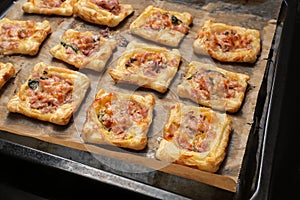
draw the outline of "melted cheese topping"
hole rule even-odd
[[[103,9],[115,15],[119,15],[121,12],[121,7],[119,3],[119,0],[88,0],[92,3],[98,6],[98,8]]]
[[[188,109],[183,107],[181,111],[181,115],[176,117],[180,117],[179,123],[174,122],[165,130],[164,134],[164,138],[169,141],[172,141],[183,149],[196,152],[203,153],[210,151],[214,146],[214,142],[218,136],[215,126],[219,123],[218,119],[213,112],[208,111],[202,111],[195,109]]]
[[[40,46],[43,41],[51,31],[51,27],[49,21],[45,20],[42,22],[36,22],[29,20],[22,21],[14,20],[9,20],[8,18],[4,18],[0,20],[0,53],[5,54],[3,55],[19,54],[36,55],[38,51]]]
[[[60,43],[66,50],[66,54],[68,55],[68,59],[72,61],[77,61],[75,60],[81,61],[84,57],[88,57],[99,50],[101,45],[104,41],[101,39],[100,35],[90,35],[79,32],[72,32],[70,36],[72,37],[64,37],[64,38]]]
[[[213,58],[223,62],[245,62],[254,63],[257,59],[259,55],[261,48],[261,44],[260,34],[259,30],[246,28],[239,26],[232,26],[227,24],[221,23],[216,23],[211,20],[207,20],[203,25],[200,30],[196,39],[193,44],[193,48],[195,52],[200,54],[207,55],[207,54]]]
[[[35,0],[34,3],[34,4],[38,5],[42,8],[56,8],[61,6],[63,2],[67,1],[65,0]]]
[[[209,38],[206,44],[208,48],[212,48],[215,51],[229,52],[240,51],[249,50],[253,48],[252,45],[253,40],[249,35],[243,34],[239,34],[236,30],[230,29],[226,29],[228,30],[220,31],[213,31],[210,33],[202,33],[198,36],[203,38],[203,34],[207,34],[206,38]]]
[[[151,51],[143,53],[137,54],[135,54],[128,59],[125,64],[125,67],[128,72],[133,73],[141,73],[146,76],[151,77],[157,77],[159,73],[160,74],[164,74],[166,71],[168,67],[174,67],[178,66],[178,59],[168,60],[168,56],[166,53],[160,52],[162,53],[154,52],[149,52]]]
[[[34,72],[30,79],[28,79],[27,84],[26,91],[26,96],[29,97],[28,99],[30,106],[30,108],[39,110],[43,113],[53,113],[56,109],[64,104],[73,103],[73,97],[72,93],[74,88],[74,84],[72,80],[64,78],[57,73],[53,73],[49,74],[46,68],[41,75],[39,72]]]
[[[176,49],[169,50],[163,47],[154,46],[144,43],[139,43],[132,41],[127,45],[126,50],[117,61],[116,67],[114,70],[113,68],[109,69],[109,75],[113,78],[115,82],[124,82],[137,85],[143,87],[152,89],[163,93],[167,90],[170,83],[176,74],[178,68],[181,61],[181,56],[180,52]]]
[[[135,137],[136,134],[140,134],[136,131],[131,131],[131,129],[135,130],[142,123],[146,122],[149,110],[149,109],[133,99],[134,98],[123,98],[115,93],[109,93],[103,97],[96,99],[96,101],[102,101],[105,99],[97,111],[97,115],[100,122],[107,131],[112,134],[111,136],[115,138],[122,139],[129,139]]]
[[[243,86],[238,82],[240,81],[233,79],[235,78],[230,78],[221,73],[217,71],[210,70],[204,69],[197,69],[197,71],[192,74],[192,75],[186,78],[188,82],[194,90],[194,94],[205,100],[210,100],[231,98],[235,98],[237,93],[239,93],[243,91]]]
[[[37,30],[35,30],[35,23],[31,21],[26,21],[22,23],[6,23],[1,26],[0,33],[0,48],[9,50],[17,48],[21,43],[22,40],[26,40],[27,39],[37,32]]]
[[[144,25],[146,28],[150,28],[154,30],[158,30],[168,29],[178,31],[184,34],[187,33],[190,28],[174,15],[171,14],[167,12],[162,12],[158,10],[154,10],[153,12],[149,13],[149,16],[146,20]]]

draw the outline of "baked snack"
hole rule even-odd
[[[116,68],[110,68],[108,72],[113,79],[116,83],[123,82],[140,86],[145,88],[149,88],[157,91],[163,93],[167,91],[168,87],[176,74],[179,65],[181,61],[181,56],[180,52],[176,49],[170,50],[166,48],[147,44],[145,43],[139,43],[135,41],[131,41],[128,45],[123,53],[117,61]]]
[[[171,107],[168,120],[164,126],[164,130],[163,137],[160,141],[158,148],[155,155],[157,159],[169,162],[187,166],[210,172],[216,172],[226,155],[226,149],[229,142],[229,138],[232,129],[231,125],[232,121],[229,115],[225,113],[221,113],[214,111],[210,108],[194,106],[186,106],[182,104],[176,104]]]
[[[144,38],[153,41],[157,43],[162,44],[173,47],[177,47],[182,39],[188,32],[193,19],[191,14],[186,12],[169,11],[149,5],[131,24],[130,29],[131,32]]]
[[[222,23],[217,23],[212,20],[207,20],[203,25],[200,30],[197,37],[193,43],[193,47],[195,52],[201,54],[207,54],[213,58],[222,62],[244,62],[253,63],[256,61],[261,49],[260,38],[260,32],[255,29],[251,29],[238,26],[233,26]]]
[[[132,5],[128,4],[121,4],[120,5],[119,0],[78,0],[78,1],[74,6],[74,14],[86,21],[92,23],[100,25],[105,25],[109,27],[114,27],[116,26],[128,16],[133,13],[133,9]]]
[[[73,14],[73,7],[75,3],[78,0],[27,0],[27,2],[22,5],[22,10],[27,13],[31,13],[49,15],[68,16],[72,16]]]
[[[41,62],[35,65],[31,73],[25,82],[20,87],[18,92],[7,102],[7,107],[10,112],[20,113],[26,116],[44,121],[52,122],[53,124],[64,125],[68,124],[73,113],[77,110],[81,103],[90,84],[89,78],[85,75],[79,72],[62,67],[52,66],[43,62]]]
[[[4,85],[5,83],[15,75],[15,69],[13,64],[11,63],[6,63],[0,62],[0,90]]]
[[[116,48],[117,44],[116,40],[103,37],[101,34],[95,34],[89,31],[81,32],[73,29],[69,29],[65,31],[60,41],[60,43],[50,49],[50,52],[54,57],[72,65],[78,68],[88,68],[97,71],[102,71],[104,68],[114,49]]]
[[[34,55],[38,53],[40,45],[46,38],[51,31],[51,27],[49,21],[45,20],[42,22],[36,22],[29,20],[11,20],[7,18],[0,19],[0,54],[7,55],[17,54]]]
[[[85,142],[97,144],[107,144],[135,150],[141,150],[145,148],[147,144],[147,134],[152,121],[153,111],[155,103],[155,98],[150,93],[144,96],[136,94],[123,93],[119,92],[107,92],[103,89],[100,89],[96,95],[94,100],[88,110],[82,132],[82,137]]]
[[[183,98],[187,98],[201,105],[213,108],[218,110],[231,112],[232,113],[237,112],[240,108],[243,101],[248,83],[247,82],[250,78],[248,75],[234,72],[231,72],[217,67],[213,64],[204,63],[200,62],[193,61],[190,62],[188,71],[183,78],[182,82],[178,85],[177,90],[179,96]]]

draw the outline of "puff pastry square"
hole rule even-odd
[[[49,21],[45,20],[42,22],[36,22],[29,20],[11,20],[7,18],[0,19],[0,54],[7,55],[17,54],[34,55],[38,53],[40,45],[46,38],[51,31],[51,27]]]
[[[6,82],[12,78],[15,74],[15,69],[13,64],[11,63],[6,63],[0,62],[0,90],[3,87]]]
[[[123,93],[117,92],[107,92],[103,89],[100,89],[96,95],[94,100],[88,110],[82,132],[82,137],[84,141],[88,143],[113,145],[119,147],[137,150],[141,150],[145,148],[147,144],[147,134],[152,121],[154,105],[155,105],[155,98],[150,93],[144,96],[136,94]]]
[[[95,34],[89,31],[81,32],[77,31],[73,29],[68,29],[63,35],[61,39],[59,44],[50,49],[50,53],[56,58],[61,60],[74,66],[77,68],[88,68],[97,71],[101,71],[103,70],[113,51],[117,47],[117,42],[113,39],[109,39],[101,36],[101,34]]]
[[[128,16],[134,12],[132,5],[128,4],[121,4],[120,5],[119,0],[78,0],[74,7],[74,14],[86,21],[92,23],[100,25],[105,25],[109,27],[116,27],[121,22]]]
[[[196,39],[193,44],[194,51],[199,54],[203,54],[208,55],[213,58],[222,62],[237,62],[254,63],[259,55],[261,47],[260,33],[258,30],[254,29],[245,28],[240,26],[232,26],[227,24],[221,23],[217,23],[212,20],[207,20],[203,25],[200,30]]]
[[[178,95],[183,98],[187,98],[201,105],[205,106],[210,107],[217,110],[226,111],[233,113],[239,110],[243,102],[248,82],[247,82],[250,78],[248,75],[229,71],[216,67],[214,64],[203,63],[201,62],[193,61],[189,64],[189,68],[181,83],[177,88]]]
[[[181,61],[181,56],[180,52],[176,49],[170,50],[166,48],[148,44],[144,43],[139,43],[135,41],[130,42],[121,56],[117,61],[116,68],[110,68],[108,72],[113,79],[117,83],[127,83],[137,85],[141,87],[148,88],[155,90],[162,93],[166,92],[171,82],[176,74]]]
[[[26,13],[31,13],[49,15],[68,16],[74,15],[73,14],[73,7],[74,5],[77,0],[27,0],[27,2],[22,5],[22,10]]]
[[[52,123],[60,125],[65,125],[69,123],[73,113],[77,110],[81,103],[90,84],[89,78],[85,75],[79,72],[61,67],[53,66],[43,62],[41,62],[35,65],[31,73],[25,82],[20,87],[16,94],[7,102],[7,107],[10,112],[20,113],[26,116],[44,121],[52,122]]]
[[[209,108],[193,106],[187,106],[180,104],[176,104],[171,107],[168,120],[165,125],[163,137],[159,144],[158,148],[155,155],[157,159],[190,167],[214,173],[218,170],[226,155],[227,151],[226,149],[229,143],[229,138],[232,129],[231,126],[232,120],[228,114],[216,112]]]
[[[130,30],[131,32],[144,38],[155,42],[161,44],[173,47],[177,47],[183,38],[188,32],[193,19],[191,14],[187,12],[168,11],[151,5],[146,8],[130,26]]]

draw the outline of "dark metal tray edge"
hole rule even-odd
[[[41,167],[45,166],[52,167],[69,172],[92,179],[121,188],[129,190],[133,190],[138,193],[151,197],[161,199],[167,198],[168,199],[187,199],[180,195],[174,194],[170,192],[162,190],[158,188],[140,183],[136,181],[98,169],[65,158],[45,152],[22,145],[13,142],[0,139],[0,149],[1,153],[10,156],[18,158],[41,165]],[[84,174],[81,172],[85,172]]]
[[[280,34],[275,35],[274,40],[280,41],[274,49],[269,53],[272,53],[269,68],[266,74],[265,74],[268,84],[261,88],[262,92],[268,93],[262,114],[257,131],[261,141],[261,145],[259,154],[257,154],[258,166],[256,173],[256,180],[252,186],[252,193],[247,199],[259,200],[270,199],[271,195],[270,193],[271,189],[271,179],[277,139],[278,130],[280,114],[280,110],[282,107],[282,99],[284,94],[286,74],[290,65],[291,55],[291,48],[293,44],[297,12],[297,9],[299,5],[299,1],[295,0],[283,0],[281,10],[277,24],[277,27],[280,27]],[[240,175],[245,177],[245,171]],[[241,192],[238,194],[245,194],[245,192]]]

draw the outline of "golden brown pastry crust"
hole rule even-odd
[[[126,49],[118,60],[115,69],[111,68],[109,69],[109,73],[116,83],[123,82],[128,83],[155,90],[162,93],[166,92],[178,69],[179,65],[181,61],[181,56],[180,52],[176,49],[170,50],[166,48],[148,44],[144,43],[139,43],[135,41],[131,41],[128,45]]]
[[[207,54],[213,58],[222,62],[244,62],[253,63],[256,61],[261,49],[260,38],[260,31],[253,29],[248,29],[243,27],[237,26],[233,26],[222,23],[217,23],[212,20],[207,20],[203,25],[200,30],[197,37],[193,43],[193,47],[195,52],[201,54]]]
[[[230,116],[225,113],[216,112],[209,108],[194,106],[187,106],[180,104],[176,104],[171,107],[168,120],[164,127],[164,132],[163,139],[160,141],[159,146],[155,154],[157,159],[165,161],[179,164],[191,167],[210,172],[216,172],[226,155],[226,149],[228,145],[231,132],[231,124],[232,122]]]
[[[89,31],[81,32],[77,31],[73,29],[68,29],[63,35],[59,44],[50,49],[50,53],[56,58],[61,60],[74,66],[77,68],[86,68],[91,69],[97,71],[101,71],[103,70],[113,51],[116,48],[117,44],[116,40],[112,39],[108,39],[103,37],[99,34],[95,34]]]
[[[27,13],[31,13],[49,15],[70,16],[73,15],[73,7],[75,3],[78,0],[27,0],[27,2],[22,5],[22,10]]]
[[[195,61],[192,61],[189,65],[189,69],[187,73],[183,78],[182,83],[178,85],[177,90],[179,96],[183,98],[187,98],[201,105],[213,108],[218,110],[231,112],[232,113],[237,112],[240,108],[244,99],[245,94],[248,83],[247,82],[250,78],[248,75],[234,72],[231,72],[217,67],[213,64],[204,63]]]
[[[31,73],[25,82],[20,87],[18,92],[13,96],[12,96],[7,105],[8,111],[13,112],[20,113],[29,117],[54,123],[60,125],[67,125],[73,113],[77,110],[81,103],[90,84],[89,78],[85,75],[79,72],[62,67],[52,66],[43,62],[41,62],[35,65]]]
[[[159,8],[158,8],[151,5],[146,8],[130,26],[130,31],[135,34],[152,41],[169,46],[176,47],[178,46],[180,42],[183,38],[188,32],[193,19],[191,14],[186,12],[169,11]]]
[[[85,142],[97,144],[107,144],[137,150],[141,150],[145,148],[147,144],[147,134],[152,121],[153,111],[155,103],[155,98],[150,93],[144,96],[136,94],[113,92],[107,92],[103,89],[100,89],[96,95],[94,100],[87,112],[86,120],[82,132],[82,137]]]
[[[38,52],[41,44],[46,38],[51,31],[51,27],[49,21],[45,20],[42,22],[36,22],[29,20],[11,20],[7,18],[0,19],[0,54],[6,55],[17,54],[36,55]]]
[[[6,63],[0,62],[0,90],[4,85],[5,83],[15,75],[15,69],[13,64],[11,63]]]
[[[78,0],[78,1],[74,6],[74,14],[86,21],[92,23],[100,25],[105,25],[110,27],[114,27],[116,26],[121,22],[128,16],[134,12],[132,5],[128,4],[120,4],[118,0],[104,0],[100,2],[107,2],[107,4],[101,5],[104,7],[97,6],[96,1],[94,0]]]

